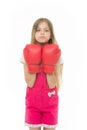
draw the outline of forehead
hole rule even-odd
[[[47,22],[40,22],[37,27],[38,28],[49,28],[49,26]]]

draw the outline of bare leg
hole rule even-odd
[[[35,128],[31,128],[30,126],[29,130],[41,130],[41,127]]]
[[[55,128],[44,128],[44,130],[55,130]]]

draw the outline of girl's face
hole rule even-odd
[[[38,26],[36,30],[35,37],[36,41],[39,43],[47,43],[49,40],[51,36],[50,30],[48,24],[45,22],[41,22]]]

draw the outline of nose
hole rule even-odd
[[[41,30],[41,34],[40,32],[41,35],[44,34],[44,30]]]

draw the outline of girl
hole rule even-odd
[[[58,93],[62,77],[63,62],[61,56],[61,51],[58,47],[55,36],[54,35],[53,26],[51,22],[51,21],[46,18],[40,18],[35,21],[35,22],[32,29],[31,44],[27,44],[23,50],[23,55],[21,59],[22,64],[23,62],[24,70],[24,75],[27,86],[26,88],[25,105],[25,125],[29,126],[30,130],[41,130],[41,127],[42,125],[44,130],[48,130],[50,127],[50,130],[55,130],[56,127],[58,123],[58,113],[59,101],[59,97]],[[55,62],[55,65],[47,65],[50,64],[54,64]],[[54,52],[58,52],[57,56],[56,53]],[[50,52],[51,50],[52,52],[52,53]]]

